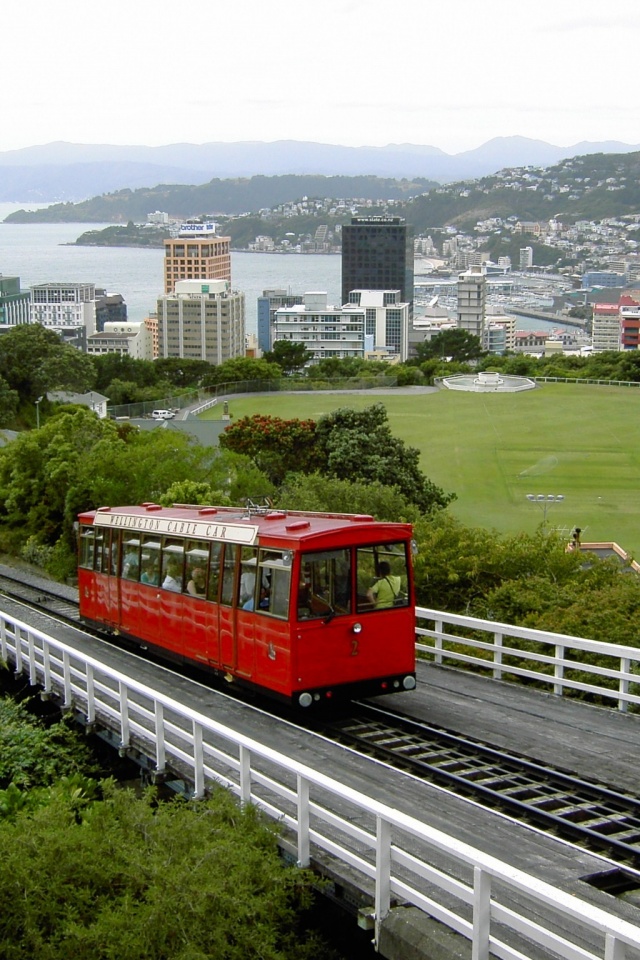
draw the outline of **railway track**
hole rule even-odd
[[[588,781],[516,754],[508,754],[491,746],[371,704],[357,703],[349,713],[312,722],[309,726],[315,731],[365,755],[370,756],[413,776],[435,784],[450,792],[530,824],[590,851],[604,855],[624,867],[640,870],[640,800],[599,783]],[[37,581],[0,565],[0,593],[41,612],[75,625],[81,625],[73,589],[51,582]]]
[[[0,564],[0,595],[4,595],[13,600],[27,605],[46,614],[50,614],[70,623],[77,625],[81,623],[78,611],[77,593],[74,589],[52,581],[39,580],[29,573]]]
[[[491,746],[371,705],[358,704],[354,715],[333,720],[324,726],[323,733],[344,744],[424,780],[437,784],[449,791],[528,823],[591,851],[602,854],[624,866],[640,869],[640,800],[595,782],[591,782],[516,754],[508,754]]]

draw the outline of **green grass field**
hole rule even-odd
[[[421,451],[421,466],[428,478],[459,497],[448,509],[466,524],[494,528],[500,532],[533,531],[544,521],[543,509],[525,499],[528,494],[562,494],[566,499],[547,508],[547,527],[564,531],[568,538],[574,526],[581,526],[584,540],[615,541],[637,557],[640,553],[640,389],[548,383],[535,390],[515,394],[450,392],[376,395],[364,392],[346,395],[321,393],[256,395],[229,399],[233,419],[258,412],[285,418],[315,418],[344,406],[361,409],[375,402],[385,403],[392,432]],[[208,413],[217,420],[223,411],[219,405]]]

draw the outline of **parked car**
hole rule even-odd
[[[163,409],[159,409],[152,411],[152,418],[159,420],[165,420],[170,419],[175,417],[175,413],[173,410]]]

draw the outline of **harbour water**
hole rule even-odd
[[[99,229],[109,224],[7,224],[2,222],[9,213],[26,205],[0,203],[0,275],[20,277],[22,289],[27,289],[32,285],[51,282],[90,282],[112,294],[121,293],[127,305],[129,319],[137,322],[156,310],[157,296],[163,292],[163,249],[74,246],[75,240],[88,229]],[[296,295],[311,291],[327,291],[329,304],[339,304],[341,297],[341,255],[264,254],[232,252],[232,286],[245,293],[247,333],[256,333],[257,299],[265,289],[283,289]],[[524,330],[554,329],[561,325],[527,318],[517,318],[517,328]]]

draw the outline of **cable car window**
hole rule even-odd
[[[141,569],[140,582],[151,585],[159,585],[160,555],[161,544],[160,541],[149,536],[143,537],[141,544]]]
[[[218,542],[211,542],[211,553],[209,565],[209,569],[207,589],[207,599],[216,602],[218,601],[218,597],[220,578],[220,564],[222,549],[222,545]]]
[[[236,560],[239,549],[237,545],[225,544],[224,553],[221,595],[220,603],[230,606],[233,603]]]
[[[120,537],[118,531],[114,530],[110,531],[111,539],[111,548],[109,562],[109,572],[115,576],[117,576],[119,568],[120,546]],[[105,549],[108,549],[106,541],[105,542]]]
[[[162,552],[160,583],[164,589],[174,592],[182,592],[184,564],[184,545],[182,540],[175,540],[165,539],[164,546]]]
[[[298,590],[298,619],[309,619],[350,613],[352,609],[351,560],[349,548],[302,554]]]
[[[241,566],[238,595],[238,606],[248,610],[254,610],[256,606],[257,556],[258,552],[256,548],[248,547],[241,547]],[[259,596],[258,601],[258,606],[265,601],[265,596]]]
[[[79,566],[83,568],[93,569],[93,565],[95,545],[95,533],[93,527],[81,527],[79,558]]]
[[[134,581],[138,581],[140,572],[140,540],[136,538],[127,538],[123,542],[122,578]]]
[[[104,531],[101,529],[95,529],[95,539],[93,563],[93,569],[97,572],[101,572],[102,568],[102,557],[104,538]]]
[[[405,542],[360,547],[357,550],[357,612],[376,611],[401,606],[409,606],[408,589],[408,570]]]
[[[260,549],[259,553],[258,568],[258,579],[260,586],[260,597],[257,612],[268,613],[281,618],[288,618],[291,578],[291,571],[292,555],[290,551]]]
[[[206,580],[209,563],[209,545],[199,540],[186,540],[185,545],[185,570],[186,592],[194,596],[206,596]]]

